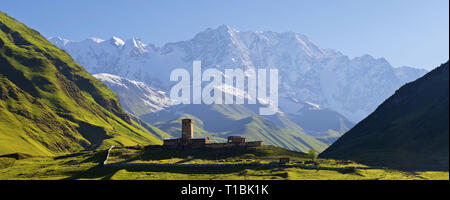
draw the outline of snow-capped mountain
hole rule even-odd
[[[172,105],[173,101],[169,99],[166,95],[164,91],[157,90],[149,86],[142,82],[135,81],[126,79],[115,75],[104,73],[94,74],[95,77],[105,83],[112,90],[118,94],[121,105],[125,110],[137,116],[144,114],[158,111],[166,108]]]
[[[412,81],[426,73],[426,70],[421,70],[408,67],[394,68],[383,58],[377,58],[367,55],[351,59],[338,51],[321,48],[304,35],[292,32],[279,33],[270,31],[239,31],[224,25],[214,29],[209,28],[197,34],[194,38],[184,41],[169,43],[159,47],[149,44],[145,44],[140,40],[135,38],[125,41],[115,37],[105,41],[95,38],[91,38],[79,42],[69,41],[58,37],[48,38],[52,43],[65,50],[91,73],[110,73],[134,80],[145,82],[153,87],[167,90],[176,83],[169,81],[171,71],[176,68],[184,68],[191,71],[193,59],[202,61],[202,69],[215,68],[219,69],[232,68],[252,69],[263,68],[277,68],[279,72],[279,106],[283,112],[297,114],[305,104],[297,102],[307,102],[337,111],[356,123],[374,110],[385,99],[406,82]]]

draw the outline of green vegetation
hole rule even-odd
[[[376,166],[383,166],[393,168],[404,169],[440,170],[449,171],[449,66],[448,61],[417,80],[407,84],[402,87],[383,103],[370,115],[358,124],[338,140],[326,150],[320,154],[320,157],[327,158],[355,160],[355,161]]]
[[[53,157],[44,156],[38,157],[29,157],[18,159],[7,157],[0,157],[0,180],[11,179],[27,180],[32,179],[50,179],[54,180],[69,179],[87,179],[98,180],[102,179],[127,180],[134,180],[138,179],[149,180],[172,179],[180,180],[185,179],[218,180],[222,179],[231,180],[328,180],[355,180],[359,179],[400,180],[435,180],[440,179],[449,180],[449,173],[429,171],[423,172],[413,172],[385,169],[362,169],[367,166],[349,161],[343,161],[327,159],[318,159],[312,163],[307,154],[287,150],[277,147],[262,147],[245,149],[204,151],[200,149],[193,149],[188,151],[174,150],[165,150],[158,146],[136,147],[127,147],[115,148],[110,156],[111,162],[131,161],[138,162],[156,162],[177,164],[173,166],[126,166],[116,167],[110,166],[106,167],[102,165],[107,153],[107,150],[88,151]],[[284,165],[270,165],[266,164],[252,166],[202,167],[194,167],[187,164],[216,164],[228,162],[236,164],[240,163],[259,162],[263,163],[278,162],[278,157],[291,157],[291,163]],[[137,161],[135,158],[143,159]]]
[[[162,131],[150,126],[145,127],[133,121],[122,109],[116,94],[111,91],[103,83],[92,76],[82,67],[75,62],[68,54],[54,46],[36,31],[0,12],[0,148],[0,154],[21,153],[46,156],[64,154],[85,149],[100,149],[115,145],[162,144],[155,134],[163,135]]]
[[[187,149],[167,149],[160,146],[156,145],[154,146],[148,146],[143,149],[130,147],[119,147],[111,149],[109,160],[108,158],[108,163],[132,162],[133,163],[156,163],[189,164],[206,164],[219,163],[223,164],[230,163],[265,163],[278,162],[279,156],[289,157],[292,159],[300,161],[304,161],[308,159],[308,155],[304,153],[287,150],[280,147],[269,146],[246,148],[236,148],[214,149],[205,148]]]

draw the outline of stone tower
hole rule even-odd
[[[193,138],[193,120],[191,119],[182,119],[182,132],[181,130],[182,134],[182,139],[189,139]]]

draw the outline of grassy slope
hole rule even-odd
[[[134,123],[121,108],[116,94],[95,78],[73,60],[68,54],[54,46],[36,31],[0,12],[0,150],[0,154],[20,152],[36,155],[50,155],[70,152],[88,148],[105,148],[111,145],[157,144],[162,142],[146,130]]]
[[[343,136],[319,156],[326,158],[348,159],[373,165],[401,168],[445,170],[448,171],[449,165],[449,66],[447,62],[424,76],[413,82],[409,83],[402,87],[382,104],[370,115]]]
[[[356,165],[352,163],[321,159],[317,161],[318,166],[333,167],[338,169],[334,170],[301,169],[290,165],[283,167],[278,166],[216,167],[212,168],[184,167],[106,167],[100,166],[106,156],[106,150],[99,151],[88,151],[56,157],[30,157],[18,160],[13,158],[0,157],[0,180],[11,179],[27,180],[32,179],[50,179],[54,180],[65,179],[92,179],[96,180],[103,179],[129,180],[144,179],[149,180],[172,179],[180,180],[184,179],[191,180],[196,179],[209,180],[213,179],[240,180],[246,179],[251,180],[330,180],[375,179],[387,180],[415,179],[420,180],[439,179],[448,180],[449,176],[448,172],[435,172],[431,171],[419,172],[407,172],[395,170],[371,169],[359,169],[353,172],[348,172],[339,168]],[[308,159],[303,154],[274,147],[266,147],[234,152],[223,153],[219,159],[232,160],[238,162],[245,162],[249,160],[276,160],[281,156],[288,156],[296,160]],[[177,158],[179,163],[200,162],[213,162],[216,158],[215,152],[200,151],[193,150],[189,153],[185,151],[171,152],[173,162]],[[143,153],[145,160],[157,159],[163,161],[168,153],[156,148]],[[139,150],[132,148],[118,148],[115,156],[131,156],[142,155]]]
[[[124,147],[112,148],[108,162],[109,163],[126,162],[161,163],[184,164],[191,164],[195,163],[198,164],[213,163],[219,160],[222,160],[221,164],[226,162],[231,163],[235,162],[240,163],[246,163],[254,161],[256,162],[263,161],[268,162],[277,161],[279,157],[289,157],[296,160],[304,160],[309,159],[308,155],[301,152],[291,151],[280,147],[270,146],[246,148],[236,148],[214,149],[167,149],[160,146],[147,146],[144,148]]]
[[[247,141],[263,140],[266,145],[274,145],[298,151],[306,152],[312,148],[320,152],[326,149],[327,145],[310,136],[306,135],[302,128],[280,115],[270,116],[274,119],[269,120],[258,115],[249,108],[243,105],[236,104],[232,105],[222,104],[215,104],[213,105],[183,105],[183,114],[179,115],[177,110],[162,111],[142,116],[141,119],[154,125],[173,136],[179,137],[182,118],[190,118],[194,119],[194,133],[195,137],[209,137],[215,142],[224,142],[228,136],[235,135],[246,137]]]

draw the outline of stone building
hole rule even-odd
[[[229,136],[227,143],[211,143],[208,137],[195,138],[193,128],[193,119],[182,119],[182,124],[181,137],[173,138],[167,138],[163,140],[163,146],[171,148],[200,148],[204,147],[209,148],[216,148],[239,147],[254,147],[263,146],[263,141],[258,141],[246,142],[244,137],[236,136]]]

